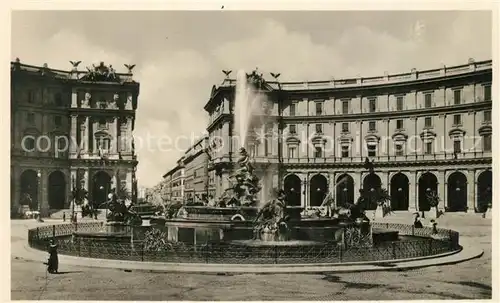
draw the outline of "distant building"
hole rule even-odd
[[[172,169],[162,176],[167,186],[167,192],[171,194],[169,200],[173,202],[184,202],[185,184],[185,171],[183,162],[182,158],[177,161],[177,165]]]
[[[184,168],[184,199],[198,202],[202,200],[204,196],[208,194],[208,157],[206,151],[206,145],[208,137],[203,137],[192,145],[185,153],[182,159]]]
[[[267,123],[254,125],[246,146],[256,160],[256,170],[263,182],[263,198],[271,188],[285,188],[290,204],[311,207],[319,206],[328,192],[334,197],[337,205],[351,203],[358,198],[360,189],[369,191],[381,187],[386,188],[392,197],[392,209],[411,211],[430,210],[427,192],[436,192],[441,200],[439,207],[447,211],[483,212],[491,199],[492,181],[492,61],[475,62],[472,58],[467,64],[421,71],[413,70],[407,73],[375,77],[303,82],[264,82],[263,90],[270,102],[264,110]],[[209,115],[208,136],[208,189],[218,197],[229,185],[227,179],[237,160],[240,146],[232,140],[236,133],[234,122],[235,88],[236,80],[226,78],[220,87],[213,87],[210,98],[204,108]],[[373,171],[369,171],[365,164],[367,158],[374,164]],[[375,208],[376,204],[371,203],[369,208]]]
[[[113,190],[121,194],[127,193],[134,201],[137,195],[135,172],[138,163],[133,143],[133,133],[140,85],[132,79],[132,65],[127,73],[117,73],[111,65],[107,66],[102,63],[88,71],[78,71],[77,67],[80,62],[71,62],[74,68],[70,71],[50,69],[46,64],[42,67],[22,64],[17,60],[11,64],[11,208],[14,213],[19,211],[21,205],[30,205],[37,210],[39,202],[43,216],[51,211],[70,207],[72,187],[88,190],[88,199],[96,207],[106,200],[107,194]]]

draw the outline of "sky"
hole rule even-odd
[[[207,126],[208,114],[202,109],[209,98],[212,85],[219,85],[225,77],[221,70],[251,70],[256,67],[266,75],[270,72],[281,73],[280,81],[328,80],[361,75],[365,77],[382,75],[386,72],[393,73],[409,72],[412,68],[429,69],[468,63],[470,57],[477,61],[492,59],[492,14],[487,11],[298,11],[291,12],[265,11],[13,11],[12,18],[11,61],[18,57],[22,63],[41,66],[46,63],[53,68],[71,70],[70,60],[81,61],[80,69],[99,63],[111,64],[119,72],[126,72],[125,64],[135,64],[134,79],[141,82],[134,136],[142,141],[137,151],[139,161],[137,175],[140,186],[153,186],[161,180],[162,175],[172,168],[190,143],[187,138],[200,136]]]

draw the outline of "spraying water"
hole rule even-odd
[[[237,136],[238,136],[241,147],[246,147],[249,129],[253,122],[253,118],[260,113],[259,111],[262,107],[262,105],[265,101],[264,96],[257,91],[254,87],[247,82],[247,76],[244,70],[239,70],[237,74],[235,101],[235,131]]]

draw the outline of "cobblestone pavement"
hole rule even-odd
[[[450,216],[439,225],[459,230],[461,237],[472,237],[485,252],[482,257],[458,264],[395,272],[346,273],[338,274],[280,274],[258,275],[253,274],[217,275],[182,273],[161,273],[134,271],[130,272],[114,269],[100,269],[76,266],[68,267],[60,264],[61,275],[45,275],[45,265],[13,257],[11,261],[11,296],[13,300],[186,300],[379,300],[440,299],[488,299],[492,296],[491,267],[491,220],[481,220],[464,216],[455,219]]]

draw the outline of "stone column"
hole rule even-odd
[[[476,203],[477,198],[476,200],[477,195],[476,194],[476,187],[475,170],[472,169],[467,172],[467,213],[475,213]]]
[[[78,91],[75,89],[72,90],[71,109],[72,108],[77,108],[78,106],[78,101],[79,103],[78,96]]]
[[[40,203],[40,208],[42,217],[47,217],[49,213],[48,194],[48,175],[45,169],[40,169],[41,176],[38,180],[38,199],[39,197],[38,203]]]
[[[82,181],[82,185],[85,190],[89,191],[90,180],[89,179],[89,171],[88,169],[84,169],[83,177]]]
[[[418,211],[418,199],[417,194],[418,190],[417,171],[413,171],[410,173],[409,182],[409,191],[408,193],[409,197],[408,196],[409,204],[409,211],[412,212]]]
[[[127,134],[126,123],[122,123],[125,121],[120,121],[119,129],[120,131],[120,151],[122,152],[126,152],[128,144],[129,146],[130,144],[130,142],[128,142]]]
[[[132,152],[131,144],[132,132],[132,124],[133,122],[132,117],[127,117],[126,130],[126,139],[127,143],[125,148],[128,153]]]
[[[14,199],[12,205],[12,206],[15,207],[16,212],[19,208],[20,204],[21,191],[21,187],[20,176],[21,176],[20,167],[16,165],[16,166],[13,167],[12,176],[11,182],[13,183],[13,188],[14,192],[10,194],[13,199]]]
[[[78,145],[77,136],[78,125],[77,120],[78,115],[71,115],[71,125],[69,141],[70,147],[70,155],[73,156],[76,154],[77,150],[77,143]]]
[[[118,121],[116,117],[114,117],[112,118],[111,129],[111,133],[112,139],[110,143],[110,153],[112,154],[116,154],[118,151],[117,147],[118,145],[118,134],[117,127],[118,129],[117,122]]]
[[[381,183],[381,187],[387,189],[390,194],[389,183],[389,173],[387,172],[380,172]]]
[[[85,154],[88,153],[88,146],[87,131],[88,117],[83,117],[81,121],[80,127],[80,131],[81,135],[80,136],[81,140],[79,144],[80,144],[80,152],[81,154]]]
[[[446,171],[442,170],[444,171],[438,171],[438,183],[439,181],[438,188],[438,195],[440,199],[439,206],[438,204],[438,209],[443,211],[445,210],[445,206],[449,206],[447,204],[446,197],[447,197],[446,193],[447,185],[446,175]]]

